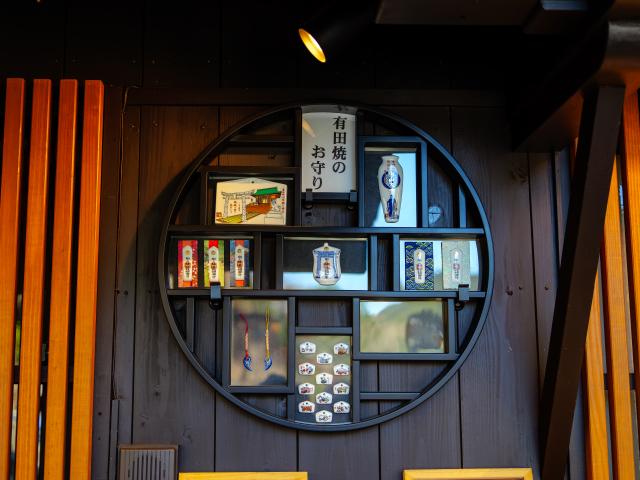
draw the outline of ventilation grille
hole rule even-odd
[[[123,445],[119,447],[119,480],[176,480],[177,476],[177,446],[173,445]]]

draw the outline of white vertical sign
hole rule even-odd
[[[327,192],[342,193],[356,190],[356,115],[351,113],[326,112],[303,112],[302,117],[302,192],[310,189],[314,192]]]

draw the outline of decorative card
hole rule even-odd
[[[181,288],[198,287],[198,240],[178,240],[178,287]]]
[[[251,287],[250,270],[250,240],[230,240],[230,287]]]
[[[433,249],[433,242],[429,241],[410,241],[408,240],[404,242],[404,271],[405,275],[404,290],[434,290],[434,272]]]
[[[443,287],[445,290],[450,289],[457,289],[460,284],[470,284],[470,242],[465,240],[459,241],[442,241],[442,259]]]
[[[224,287],[225,262],[224,249],[224,240],[204,240],[204,286],[209,287],[213,284],[217,283]]]
[[[287,185],[258,178],[242,178],[235,180],[218,182],[216,188],[216,195],[214,219],[216,224],[253,224],[286,225],[287,197]]]

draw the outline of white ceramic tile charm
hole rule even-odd
[[[320,364],[331,364],[333,361],[333,356],[328,353],[324,352],[317,355],[317,363]]]
[[[328,423],[332,422],[332,412],[330,412],[326,410],[323,410],[316,413],[316,422],[321,423]]]
[[[349,394],[349,392],[350,388],[348,384],[344,383],[340,382],[342,383],[338,383],[333,386],[333,393],[336,395],[345,395]]]
[[[346,376],[350,374],[350,369],[349,365],[343,364],[339,364],[334,367],[334,374],[337,376]]]
[[[315,404],[309,401],[303,401],[298,404],[298,409],[300,413],[314,413],[315,411]]]
[[[334,413],[339,414],[345,414],[350,413],[350,405],[348,402],[342,401],[338,401],[340,402],[336,402],[333,406]]]
[[[316,349],[316,345],[314,343],[306,341],[300,344],[299,349],[300,353],[305,354],[310,354],[315,353]]]
[[[315,385],[314,385],[310,383],[303,383],[298,386],[298,391],[300,395],[310,395],[315,393]]]
[[[320,385],[331,385],[333,382],[333,375],[325,373],[321,373],[317,375],[316,376],[316,383]]]
[[[314,375],[316,366],[310,363],[303,363],[298,366],[298,370],[301,375]]]

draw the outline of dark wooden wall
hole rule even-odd
[[[555,189],[567,176],[563,156],[512,153],[505,101],[515,52],[528,41],[509,29],[462,30],[379,27],[334,63],[320,66],[301,48],[294,32],[305,2],[212,1],[171,3],[115,1],[99,8],[81,1],[30,2],[0,16],[0,76],[99,78],[110,84],[105,105],[104,160],[93,475],[97,479],[113,478],[115,443],[180,443],[180,470],[307,470],[312,480],[352,479],[399,480],[403,468],[531,466],[538,471],[538,402],[555,295],[556,266],[563,230],[562,213],[567,201]],[[180,174],[201,149],[237,121],[271,104],[303,97],[330,98],[338,95],[393,110],[424,128],[452,152],[473,181],[487,210],[495,242],[496,264],[495,292],[488,322],[478,344],[460,371],[437,395],[408,414],[377,427],[350,433],[318,434],[288,430],[254,418],[217,396],[189,365],[174,340],[161,308],[156,273],[159,226]],[[407,371],[403,379],[381,367],[376,381],[392,390],[395,383],[423,382],[420,371]],[[571,461],[571,479],[584,479],[581,435],[576,435]],[[154,96],[154,87],[180,87]]]

